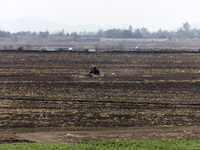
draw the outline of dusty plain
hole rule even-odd
[[[47,142],[70,143],[78,142],[80,140],[113,140],[136,139],[200,139],[200,53],[184,52],[152,53],[128,51],[126,52],[98,52],[94,53],[74,52],[0,52],[0,142]],[[96,77],[82,77],[89,72],[92,65],[98,65],[102,76]]]

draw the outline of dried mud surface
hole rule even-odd
[[[198,139],[200,131],[200,91],[200,53],[162,53],[158,54],[148,53],[71,53],[64,52],[58,53],[40,53],[0,52],[0,114],[1,142],[11,142],[32,141],[70,143],[76,142],[79,140],[104,140],[109,139],[114,140],[129,139]],[[100,77],[82,77],[89,72],[92,65],[98,65],[101,73]]]

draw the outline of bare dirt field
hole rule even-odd
[[[106,52],[96,53],[65,52],[53,53],[1,52],[0,57],[0,136],[0,142],[48,142],[73,143],[82,140],[111,140],[134,139],[200,139],[200,95],[200,53],[155,53],[115,52],[110,53]],[[82,77],[89,72],[92,65],[98,65],[101,73],[100,77]]]

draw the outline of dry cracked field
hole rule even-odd
[[[69,52],[51,53],[0,52],[0,114],[1,142],[31,141],[58,142],[77,142],[78,140],[129,139],[196,139],[200,138],[200,69],[200,53],[135,53],[131,52],[121,53],[67,53]],[[98,65],[102,76],[98,77],[82,77],[81,75],[88,73],[92,65]],[[44,135],[50,138],[42,138]]]

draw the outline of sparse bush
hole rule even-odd
[[[20,46],[19,48],[18,46],[18,51],[20,51],[24,50],[24,47]]]

